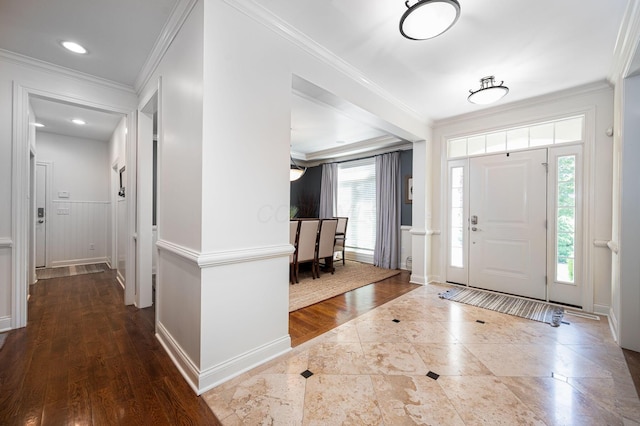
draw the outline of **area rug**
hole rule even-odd
[[[446,299],[508,314],[541,322],[548,323],[556,328],[561,324],[564,313],[563,308],[536,301],[528,300],[501,294],[467,288],[453,288],[439,294],[440,298]]]
[[[299,283],[295,284],[289,285],[289,312],[303,308],[346,292],[399,274],[400,270],[383,269],[367,264],[347,260],[345,265],[338,261],[335,266],[335,271],[333,275],[327,272],[321,272],[320,278],[312,279],[311,272],[305,273],[301,272],[299,278]]]
[[[38,280],[45,279],[58,278],[79,275],[104,272],[109,267],[104,263],[100,263],[98,264],[82,265],[62,267],[36,269],[36,275]]]

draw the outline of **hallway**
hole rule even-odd
[[[115,271],[43,280],[31,287],[27,327],[9,332],[4,346],[0,352],[0,425],[41,424],[45,425],[82,424],[89,425],[136,424],[173,425],[177,424],[216,425],[217,421],[205,403],[189,387],[154,336],[154,308],[139,309],[123,305],[123,290],[115,281]]]

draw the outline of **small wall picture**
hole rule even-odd
[[[412,203],[413,197],[413,181],[412,176],[406,176],[405,179],[405,203],[410,204]]]

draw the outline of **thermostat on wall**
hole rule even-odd
[[[59,191],[58,194],[58,198],[69,198],[69,192],[67,191]]]

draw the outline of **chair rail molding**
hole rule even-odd
[[[1,237],[0,238],[0,248],[9,248],[13,247],[13,241],[11,238]]]
[[[211,252],[201,252],[181,246],[165,240],[158,240],[156,244],[158,249],[167,251],[176,255],[188,261],[197,264],[201,269],[212,267],[242,263],[283,257],[288,257],[294,250],[293,246],[287,243],[286,244],[225,251]]]

